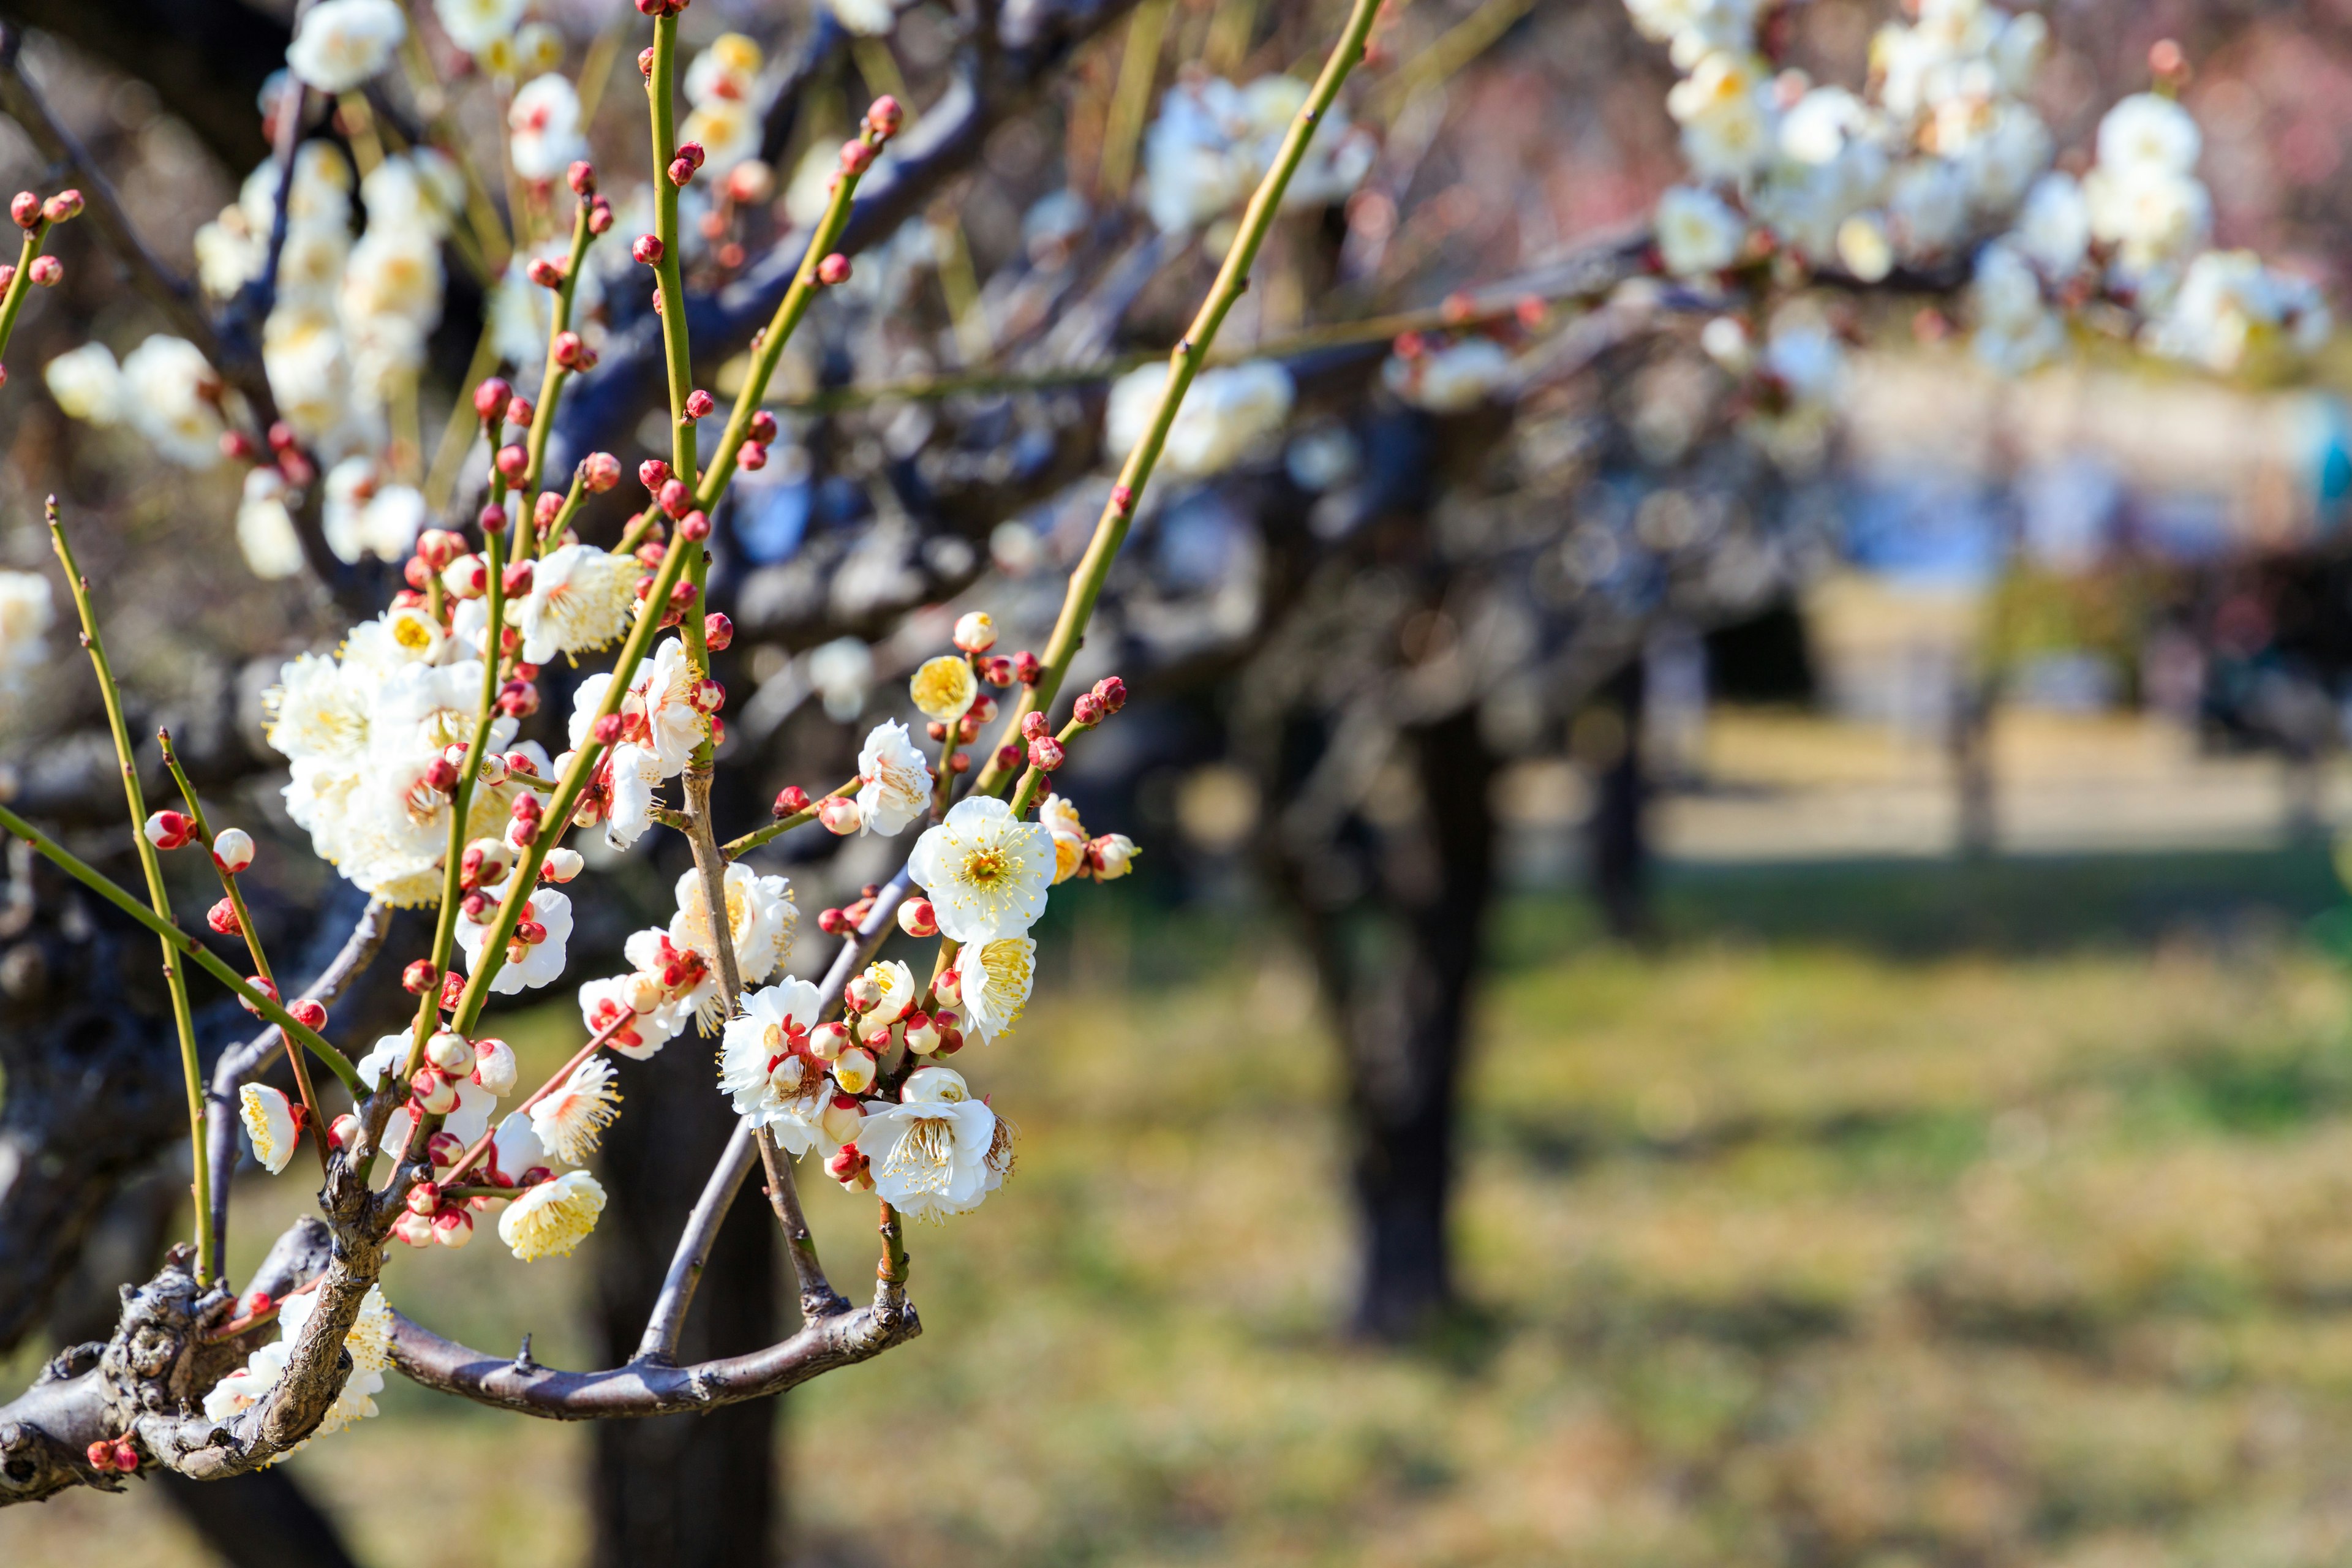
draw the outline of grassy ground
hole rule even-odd
[[[1375,1354],[1336,1340],[1349,1257],[1326,1045],[1297,965],[1277,946],[1090,919],[1061,971],[1077,977],[975,1068],[1024,1131],[1017,1176],[978,1216],[914,1237],[922,1340],[787,1401],[793,1541],[803,1561],[849,1565],[1159,1563],[2011,1565],[2285,1567],[2352,1558],[2352,1003],[2337,968],[2297,932],[2334,895],[2310,860],[2252,858],[1687,874],[1668,880],[1664,947],[1648,956],[1597,948],[1569,905],[1530,900],[1508,911],[1481,1026],[1459,1241],[1472,1313],[1412,1354]],[[572,1563],[580,1558],[576,1431],[452,1407],[396,1388],[385,1416],[290,1461],[346,1513],[366,1559],[387,1568]],[[562,1267],[525,1269],[488,1247],[403,1268],[394,1299],[484,1344],[533,1327],[548,1360],[573,1353]],[[15,1565],[196,1560],[161,1504],[82,1496],[0,1519],[0,1560]],[[871,1213],[828,1190],[813,1205],[837,1278],[866,1273]],[[362,1489],[388,1473],[407,1501],[369,1500]]]

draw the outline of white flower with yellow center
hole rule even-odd
[[[601,1055],[583,1061],[561,1085],[529,1109],[532,1131],[549,1153],[566,1163],[580,1164],[596,1151],[603,1129],[617,1118],[620,1095],[612,1086],[614,1068]]]
[[[1039,821],[1053,836],[1056,858],[1054,881],[1056,885],[1066,880],[1085,865],[1088,837],[1075,805],[1057,794],[1049,794],[1039,808]]]
[[[499,1216],[499,1235],[520,1260],[530,1261],[550,1256],[569,1256],[579,1242],[591,1232],[606,1202],[604,1191],[593,1175],[583,1170],[574,1170],[525,1190]]]
[[[294,1453],[316,1437],[338,1432],[379,1413],[372,1396],[383,1390],[385,1371],[391,1366],[392,1312],[379,1285],[371,1285],[343,1341],[343,1349],[352,1357],[352,1371],[322,1420],[309,1437],[286,1451]],[[207,1419],[224,1423],[259,1401],[281,1380],[286,1365],[319,1302],[318,1291],[308,1290],[287,1297],[278,1310],[280,1338],[255,1352],[245,1366],[223,1378],[205,1396],[204,1407]]]
[[[871,730],[857,757],[862,786],[856,796],[863,830],[892,837],[927,811],[935,778],[904,723],[888,720]]]
[[[747,100],[753,95],[764,58],[758,42],[744,35],[731,32],[718,37],[688,67],[682,83],[688,100],[698,106],[716,100]]]
[[[325,0],[301,15],[287,54],[288,66],[305,84],[330,94],[349,92],[383,69],[407,32],[404,13],[393,0]]]
[[[519,958],[510,951],[489,984],[492,994],[511,994],[546,985],[561,977],[566,960],[566,945],[573,925],[573,915],[568,895],[544,886],[533,888],[509,948],[520,943],[523,951]],[[470,973],[480,968],[485,946],[511,879],[507,882],[488,891],[491,902],[484,910],[485,921],[477,922],[461,910],[455,929]],[[526,921],[545,932],[536,942],[524,942],[520,932]]]
[[[984,1039],[993,1040],[1010,1033],[1031,994],[1034,978],[1036,944],[1033,939],[1021,935],[964,944],[959,952],[955,964],[962,1004],[974,1032]]]
[[[494,45],[510,41],[526,10],[526,0],[434,0],[434,8],[441,27],[454,44],[469,54],[481,55]]]
[[[1056,861],[1051,833],[1043,825],[1017,819],[1006,803],[990,795],[961,800],[949,811],[944,821],[920,836],[908,860],[908,873],[931,899],[940,931],[961,943],[1024,933],[1043,912]]]
[[[280,1173],[291,1159],[299,1140],[299,1130],[294,1120],[292,1107],[286,1094],[268,1085],[247,1084],[240,1090],[240,1115],[257,1159],[272,1175]]]
[[[798,915],[787,878],[774,875],[760,876],[739,860],[729,865],[721,879],[729,929],[740,979],[747,984],[761,984],[778,970],[792,946]],[[669,926],[669,938],[675,946],[694,951],[715,962],[716,945],[699,871],[690,870],[681,875],[676,889],[677,909]]]
[[[332,657],[305,653],[281,667],[278,683],[264,695],[265,737],[270,745],[292,760],[320,759],[354,760],[364,753],[370,735],[373,683],[357,672],[346,672]]]
[[[720,1058],[719,1088],[730,1096],[737,1114],[751,1119],[753,1125],[772,1128],[781,1145],[796,1156],[822,1142],[821,1116],[828,1099],[826,1075],[821,1064],[791,1051],[790,1036],[803,1033],[818,1021],[821,999],[815,985],[795,976],[745,996],[743,1016],[727,1022]]]
[[[530,663],[545,664],[560,654],[572,655],[606,647],[627,630],[635,607],[635,590],[639,567],[635,559],[583,543],[556,547],[534,564],[531,591],[514,618],[523,638],[522,658]]]
[[[979,685],[967,657],[940,655],[920,665],[910,681],[910,694],[916,706],[927,718],[943,723],[952,723],[961,719],[979,696]]]
[[[908,1215],[940,1217],[971,1211],[1001,1179],[1001,1173],[992,1171],[991,1154],[997,1145],[998,1120],[988,1106],[972,1098],[962,1076],[949,1068],[929,1067],[916,1070],[901,1089],[900,1103],[866,1111],[856,1142],[868,1158],[877,1194]]]

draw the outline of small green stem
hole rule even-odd
[[[18,261],[5,292],[0,294],[0,354],[4,354],[30,285],[32,264],[40,254],[49,223],[45,216],[25,231]]]
[[[783,834],[816,819],[825,800],[842,796],[854,796],[863,785],[863,779],[853,778],[804,808],[727,843],[721,849],[722,855],[730,861],[771,841]]]
[[[557,338],[569,330],[576,288],[589,245],[593,237],[588,226],[592,200],[583,195],[578,202],[565,274],[555,292],[546,356],[540,394],[527,438],[528,468],[520,487],[524,517],[529,517],[542,479],[546,448],[561,394],[570,372],[557,362],[555,344]],[[517,559],[526,559],[540,552],[535,548],[529,552],[518,552]]]
[[[98,628],[87,579],[82,575],[60,522],[56,497],[47,502],[47,517],[54,548],[66,574],[82,629],[81,638],[96,672],[117,753],[132,835],[149,891],[152,915],[163,925],[175,929],[157,848],[143,831],[148,815],[118,687]],[[215,1276],[217,1260],[215,1255],[203,1079],[183,970],[173,941],[163,940],[163,965],[180,1047],[191,1143],[199,1284],[208,1284]],[[27,231],[27,247],[34,245],[37,231]]]

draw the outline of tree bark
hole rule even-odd
[[[597,1424],[593,1483],[596,1568],[756,1568],[770,1562],[776,1514],[776,1407],[762,1398],[709,1413]],[[618,1365],[635,1355],[677,1244],[678,1228],[735,1126],[729,1102],[710,1087],[711,1041],[690,1030],[631,1075],[629,1112],[610,1129],[604,1143],[610,1200],[595,1237],[599,1324],[607,1364]],[[684,1329],[677,1359],[690,1362],[755,1350],[778,1338],[772,1226],[762,1206],[738,1197],[720,1229]]]
[[[1639,941],[1650,931],[1649,885],[1650,858],[1646,824],[1647,785],[1643,752],[1645,679],[1639,658],[1630,660],[1600,689],[1599,700],[1617,720],[1618,742],[1612,755],[1597,759],[1592,805],[1587,823],[1588,876],[1591,889],[1611,934],[1621,941]]]

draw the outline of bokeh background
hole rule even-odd
[[[1040,1001],[986,1069],[1024,1134],[1016,1179],[976,1215],[913,1238],[923,1339],[777,1402],[772,1557],[838,1565],[1066,1563],[2322,1565],[2352,1557],[2352,935],[2333,845],[2351,815],[2351,357],[2332,350],[2292,382],[2224,384],[2106,352],[2019,385],[1982,376],[1900,304],[1869,310],[1828,463],[1769,500],[1802,536],[1743,597],[1646,600],[1556,689],[1499,684],[1423,745],[1475,747],[1493,863],[1476,890],[1445,1285],[1406,1321],[1368,1304],[1352,1037],[1394,1025],[1351,1015],[1327,927],[1371,894],[1303,880],[1265,847],[1296,801],[1266,755],[1263,666],[1234,657],[1143,683],[1127,743],[1073,763],[1072,793],[1147,847],[1138,875],[1048,913]],[[1333,311],[1425,306],[1635,224],[1677,172],[1662,56],[1601,0],[1416,0],[1398,6],[1356,110],[1385,140],[1380,183],[1326,219],[1352,281]],[[339,623],[304,584],[257,584],[223,542],[233,478],[158,483],[125,437],[73,426],[25,374],[0,391],[0,555],[37,565],[39,495],[70,497],[124,620],[117,658],[146,701],[236,758],[273,661]],[[2056,0],[2039,106],[2072,159],[2163,37],[2185,46],[2220,235],[2338,286],[2352,209],[2352,5]],[[289,1462],[361,1563],[394,1568],[586,1562],[594,1549],[594,1434],[439,1401],[395,1380],[377,1419]],[[208,0],[203,47],[134,4],[10,0],[49,100],[107,163],[160,252],[179,258],[261,151],[251,97],[275,59],[221,33],[247,6]],[[520,1268],[491,1247],[412,1260],[394,1299],[463,1340],[594,1363],[597,1240],[576,1261]],[[999,137],[958,208],[981,266],[1021,252],[1024,208],[1065,184],[1102,205],[1101,127],[1136,22],[1096,40],[1025,134]],[[215,1561],[182,1506],[146,1485],[0,1515],[0,1558],[15,1565]],[[1238,79],[1288,67],[1335,23],[1334,5],[1160,0],[1156,84],[1199,58]],[[802,682],[772,731],[776,769],[802,783],[853,742],[864,698],[817,701],[808,645],[783,632],[743,655],[758,684]],[[78,228],[65,235],[70,283],[18,330],[24,365],[149,320]],[[78,777],[48,749],[89,710],[66,662],[6,712],[10,756],[52,798]],[[1824,79],[1861,80],[1876,5],[1800,5],[1791,57]],[[78,1300],[131,1276],[171,1183],[155,1178],[92,1237]],[[1159,537],[1158,572],[1207,593],[1244,570],[1219,513]],[[1385,801],[1451,775],[1391,760],[1328,859],[1378,861]],[[862,1274],[871,1210],[825,1186],[809,1205],[837,1277]],[[688,32],[790,37],[805,6],[697,0]],[[530,1073],[569,1054],[577,1014],[562,1002],[505,1016]],[[302,1195],[256,1179],[236,1199],[247,1254]],[[1705,483],[1633,479],[1627,518],[1713,505]],[[793,868],[809,912],[870,873],[821,858]],[[18,1384],[72,1327],[72,1294],[8,1363]],[[919,82],[949,10],[930,5],[898,42]],[[549,5],[580,55],[607,8]],[[224,760],[217,773],[260,811],[273,781]],[[6,180],[33,181],[40,160],[0,124]],[[1326,319],[1302,286],[1255,330]],[[1649,360],[1600,364],[1632,387],[1672,379]],[[1408,661],[1454,626],[1403,617]],[[472,338],[456,328],[436,362],[453,385]],[[623,866],[620,885],[650,906],[665,879]],[[293,876],[278,900],[298,912],[325,894]],[[1646,404],[1591,403],[1640,434]]]

